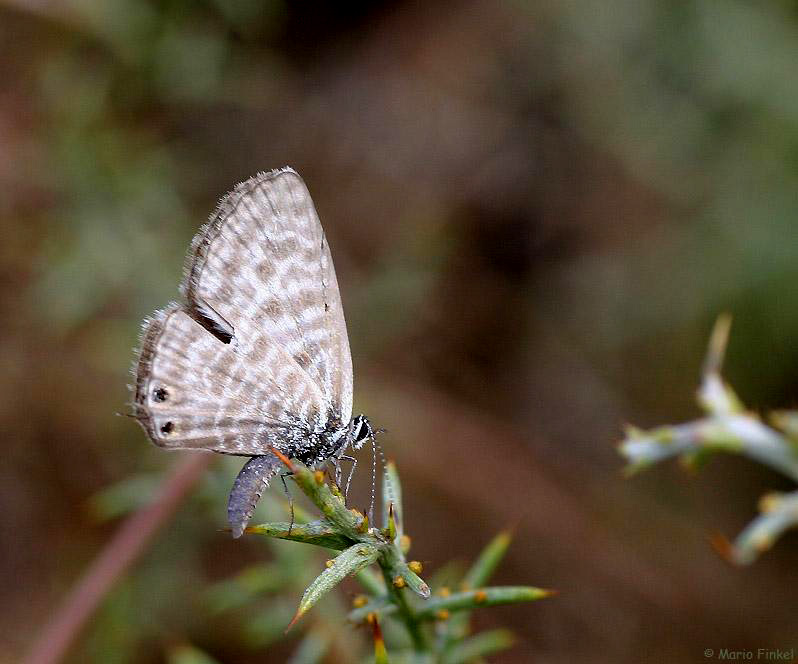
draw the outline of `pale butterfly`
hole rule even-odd
[[[366,416],[352,417],[352,363],[342,304],[329,247],[306,185],[295,171],[287,167],[258,175],[240,184],[222,199],[215,213],[194,238],[187,257],[181,292],[185,301],[172,303],[144,321],[134,372],[134,416],[157,446],[176,449],[198,449],[250,457],[236,479],[228,503],[228,518],[235,538],[241,536],[265,487],[282,466],[270,447],[313,467],[347,458],[348,448],[358,449],[375,434]]]

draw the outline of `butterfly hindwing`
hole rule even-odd
[[[282,448],[290,428],[297,424],[296,405],[302,403],[306,416],[313,419],[324,404],[317,387],[278,347],[264,342],[251,344],[243,348],[235,343],[225,344],[196,321],[179,305],[174,304],[145,321],[139,357],[135,367],[136,379],[135,403],[136,415],[153,441],[160,446],[172,448],[198,448],[233,454],[253,455],[266,453],[271,445]]]

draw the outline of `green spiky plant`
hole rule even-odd
[[[798,483],[798,411],[774,411],[765,420],[756,413],[747,410],[732,388],[723,379],[720,372],[731,325],[731,316],[723,315],[717,321],[711,336],[698,395],[698,403],[705,413],[704,417],[687,423],[657,427],[646,431],[629,426],[618,450],[628,460],[627,473],[632,474],[670,457],[678,457],[687,468],[697,468],[715,453],[721,452],[741,454],[770,467]],[[798,490],[787,493],[772,493],[764,495],[759,503],[760,513],[737,537],[733,543],[719,535],[712,539],[718,552],[735,564],[749,564],[770,547],[788,529],[798,525]]]
[[[434,593],[420,576],[422,564],[406,559],[411,539],[405,534],[400,479],[393,463],[388,463],[383,478],[382,528],[373,528],[364,514],[347,508],[341,490],[320,471],[312,471],[300,464],[283,458],[296,484],[322,514],[321,518],[313,520],[300,508],[296,509],[294,522],[267,523],[248,527],[244,532],[313,545],[338,552],[305,590],[295,614],[288,624],[288,630],[324,596],[348,576],[355,576],[365,592],[355,598],[347,618],[350,624],[366,627],[373,637],[375,662],[389,662],[399,662],[455,664],[474,661],[512,646],[513,637],[507,630],[497,629],[471,635],[468,615],[476,608],[538,600],[551,595],[552,591],[526,586],[483,587],[504,556],[511,540],[509,533],[500,533],[486,548],[462,578],[458,592],[451,592],[443,585]],[[231,581],[227,581],[212,589],[218,595],[229,590]],[[231,583],[248,583],[240,578]]]

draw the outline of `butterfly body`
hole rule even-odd
[[[191,243],[181,289],[185,302],[173,303],[144,321],[139,354],[134,365],[134,414],[154,444],[171,449],[199,449],[252,457],[242,470],[231,493],[228,511],[235,536],[242,532],[261,493],[280,466],[270,448],[313,467],[341,458],[350,446],[358,448],[371,429],[363,415],[352,418],[352,365],[341,299],[329,247],[306,186],[294,170],[287,168],[256,175],[230,192]]]

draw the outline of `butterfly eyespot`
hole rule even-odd
[[[167,435],[173,432],[174,428],[174,423],[171,421],[167,421],[167,422],[163,424],[160,428],[161,433],[165,435]]]
[[[153,392],[153,399],[157,402],[165,402],[169,395],[168,391],[162,387],[158,387]]]

